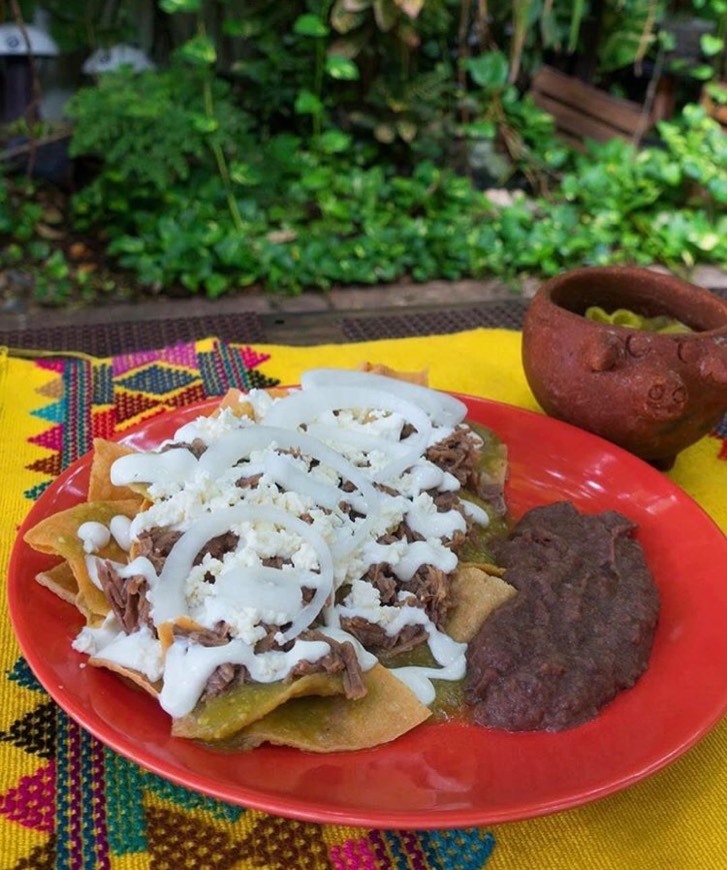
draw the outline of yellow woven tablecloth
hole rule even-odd
[[[20,656],[3,596],[0,615],[0,868],[111,868],[125,870],[173,868],[285,868],[330,868],[334,870],[418,868],[571,870],[576,867],[711,870],[727,867],[727,720],[670,767],[630,789],[580,808],[537,819],[474,829],[447,831],[381,831],[294,822],[216,802],[170,784],[110,752],[71,721],[47,697]],[[34,501],[61,470],[88,450],[93,436],[109,437],[159,412],[222,393],[231,385],[246,387],[296,382],[304,369],[325,365],[349,367],[369,359],[405,369],[429,368],[431,384],[536,409],[520,367],[520,333],[483,329],[452,335],[308,348],[229,345],[213,339],[108,359],[45,355],[26,360],[0,352],[0,515],[0,564],[5,578],[16,529]],[[702,504],[722,528],[727,531],[727,432],[717,430],[681,455],[669,476]]]

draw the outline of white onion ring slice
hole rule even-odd
[[[384,482],[399,475],[414,464],[426,450],[432,428],[431,419],[425,411],[394,393],[361,387],[320,387],[300,390],[289,394],[275,403],[266,416],[265,425],[294,430],[298,427],[316,421],[325,412],[346,409],[369,410],[381,410],[398,413],[413,425],[417,431],[399,443],[405,450],[372,476],[375,481]]]
[[[436,425],[454,426],[459,423],[466,417],[467,409],[463,402],[451,395],[416,384],[382,375],[352,370],[342,370],[326,368],[308,370],[301,377],[301,385],[304,390],[315,387],[343,387],[348,389],[361,387],[385,391],[398,396],[407,401],[418,406],[427,412]]]
[[[290,626],[282,636],[285,641],[292,639],[309,626],[320,611],[333,591],[333,562],[330,550],[321,536],[302,520],[278,508],[253,505],[240,505],[211,513],[200,519],[178,539],[166,559],[158,580],[153,583],[151,594],[153,618],[156,626],[188,613],[185,596],[184,586],[197,554],[208,541],[231,530],[234,526],[244,522],[266,522],[288,529],[302,538],[312,547],[317,556],[320,572],[320,579],[313,597],[298,613]]]

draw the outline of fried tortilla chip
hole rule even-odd
[[[91,656],[88,661],[89,665],[110,670],[141,689],[157,700],[162,687],[161,681],[153,682],[144,674],[113,661],[106,659],[101,655],[98,656]]]
[[[221,399],[215,413],[219,413],[223,408],[229,408],[235,416],[244,417],[255,418],[253,404],[245,399],[245,392],[236,388],[230,388]],[[287,388],[277,387],[272,387],[265,390],[272,398],[280,398],[286,396],[290,392]]]
[[[235,388],[230,388],[222,398],[215,412],[216,413],[228,407],[234,415],[240,417],[248,417],[254,420],[254,409],[250,402],[245,400],[245,392]]]
[[[235,744],[245,748],[252,748],[265,742],[320,753],[357,750],[377,746],[391,741],[425,721],[431,714],[429,708],[422,704],[407,686],[379,663],[363,675],[368,693],[361,700],[351,701],[342,696],[327,698],[309,697],[290,701],[241,731],[236,737]]]
[[[488,573],[478,565],[461,565],[453,578],[452,591],[455,603],[448,613],[447,617],[446,632],[457,642],[470,642],[483,623],[494,610],[517,593],[515,588],[507,583],[500,577]]]
[[[428,386],[429,377],[427,369],[414,372],[400,371],[392,368],[386,365],[368,362],[363,362],[358,367],[359,371],[385,376],[423,386]]]
[[[120,443],[98,438],[93,441],[93,456],[91,466],[87,501],[92,502],[138,499],[138,504],[141,504],[145,487],[138,489],[128,486],[117,486],[111,483],[110,476],[111,467],[115,460],[121,457],[135,452],[133,449]]]
[[[62,561],[51,568],[38,573],[35,578],[38,583],[47,588],[63,600],[71,604],[75,604],[78,593],[78,583],[72,568],[67,561]]]
[[[119,514],[133,519],[139,508],[139,499],[118,501],[84,502],[45,518],[25,534],[25,541],[36,550],[60,556],[67,560],[78,586],[78,593],[74,603],[90,621],[96,621],[95,617],[104,616],[109,612],[110,606],[104,594],[92,581],[87,566],[83,542],[78,535],[78,530],[82,524],[89,521],[98,522],[108,526],[112,518]],[[112,538],[108,545],[94,555],[124,563],[128,560],[128,555]]]
[[[194,710],[186,716],[173,720],[172,731],[173,736],[212,741],[228,738],[282,705],[285,709],[292,699],[306,696],[306,702],[311,703],[309,696],[343,694],[343,682],[340,676],[321,672],[305,675],[289,682],[261,683],[247,683],[232,689],[206,701],[200,702]],[[353,702],[344,701],[344,707]]]

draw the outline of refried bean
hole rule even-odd
[[[519,593],[496,610],[485,622],[469,646],[465,694],[477,724],[511,731],[562,730],[589,720],[620,691],[633,685],[647,667],[659,611],[659,596],[639,543],[634,538],[635,524],[615,510],[592,515],[581,514],[567,501],[531,509],[517,524],[506,538],[492,544],[497,563],[505,569],[505,578]]]

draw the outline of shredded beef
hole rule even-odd
[[[424,536],[411,529],[406,522],[401,522],[397,527],[382,535],[377,538],[377,543],[385,545],[391,544],[405,539],[408,543],[424,540]]]
[[[365,696],[367,692],[359,662],[353,645],[347,641],[341,643],[320,632],[309,630],[300,634],[301,639],[315,641],[323,641],[329,645],[331,652],[314,662],[302,660],[297,664],[291,672],[291,676],[302,676],[308,674],[322,672],[332,674],[340,673],[342,677],[345,696],[350,699],[359,699]]]
[[[456,491],[447,491],[429,490],[428,493],[431,497],[436,507],[438,512],[448,512],[451,510],[461,510],[461,501]]]
[[[179,448],[185,448],[194,455],[198,459],[207,449],[207,444],[200,438],[196,438],[191,442],[175,442],[164,445],[159,452],[166,452],[169,450]]]
[[[245,489],[252,489],[257,488],[263,473],[258,473],[250,476],[242,476],[234,483],[238,488]]]
[[[150,606],[146,595],[148,588],[148,583],[144,575],[134,575],[128,578],[122,578],[112,564],[107,561],[98,561],[98,576],[104,594],[121,626],[126,633],[130,634],[146,625],[156,634],[156,631],[150,616]]]
[[[380,601],[382,605],[395,605],[397,598],[398,586],[399,582],[388,563],[377,563],[369,567],[367,574],[367,580],[379,591],[380,597]]]
[[[455,476],[461,485],[489,504],[498,516],[506,514],[506,505],[504,495],[504,480],[497,480],[493,473],[483,473],[480,464],[483,442],[476,432],[464,427],[458,427],[446,438],[429,448],[425,454],[427,459]]]
[[[425,628],[420,625],[406,625],[397,635],[389,636],[383,627],[372,623],[362,617],[341,617],[341,627],[356,638],[364,647],[378,655],[388,654],[392,655],[407,651],[414,648],[426,640],[428,636]]]
[[[409,593],[410,597],[407,603],[422,607],[435,625],[440,628],[445,620],[448,610],[452,603],[450,593],[451,581],[449,575],[432,565],[422,565],[408,581],[399,580],[388,563],[376,563],[367,570],[366,579],[379,590],[381,603],[385,605],[397,605],[399,592]]]
[[[303,586],[301,589],[302,599],[304,604],[308,604],[313,598],[317,590],[311,587]]]
[[[410,422],[406,422],[402,427],[400,434],[400,440],[403,440],[407,438],[411,435],[417,432],[416,428]]]
[[[174,545],[181,536],[182,532],[166,528],[155,527],[144,531],[139,534],[137,543],[138,555],[146,557],[151,563],[157,573],[161,571],[165,560]]]
[[[449,593],[451,584],[450,576],[433,565],[422,565],[410,580],[401,582],[399,587],[404,591],[409,592],[416,598],[418,605],[422,606],[434,624],[438,627],[442,626],[446,617],[448,609],[452,603]]]
[[[260,623],[266,632],[265,636],[256,643],[254,649],[255,654],[258,654],[275,650],[288,651],[294,645],[294,641],[288,641],[280,645],[276,639],[276,635],[285,629],[278,625],[271,625],[264,623]]]
[[[200,551],[194,561],[195,566],[201,563],[205,555],[209,554],[213,559],[222,559],[225,553],[233,551],[236,548],[239,541],[239,536],[231,530],[209,540],[205,546]]]
[[[154,527],[140,533],[137,541],[138,555],[148,558],[158,575],[161,571],[165,561],[174,546],[181,536],[182,532],[168,528]],[[213,558],[220,559],[227,553],[236,548],[239,538],[234,532],[227,532],[208,541],[195,558],[194,564],[199,566],[206,554],[210,554]],[[209,574],[204,579],[208,582],[214,582],[214,577]]]
[[[479,462],[481,449],[481,440],[467,428],[455,428],[452,433],[441,441],[428,448],[425,455],[427,459],[442,469],[455,476],[461,485],[473,489],[472,485],[477,483]]]
[[[209,700],[220,695],[225,691],[231,688],[242,685],[248,681],[249,673],[244,665],[228,663],[223,663],[216,668],[208,679],[202,694],[201,699],[203,701]]]
[[[220,620],[213,629],[201,628],[196,629],[188,628],[175,624],[173,632],[175,638],[185,638],[204,647],[213,647],[225,645],[229,640],[229,627],[226,622]]]
[[[346,514],[352,521],[363,518],[365,514],[359,512],[354,509],[349,503],[345,501],[341,501],[338,506],[342,513]]]
[[[291,565],[292,561],[288,558],[280,556],[276,556],[272,557],[262,558],[261,563],[263,566],[277,569],[281,569],[285,565]]]

